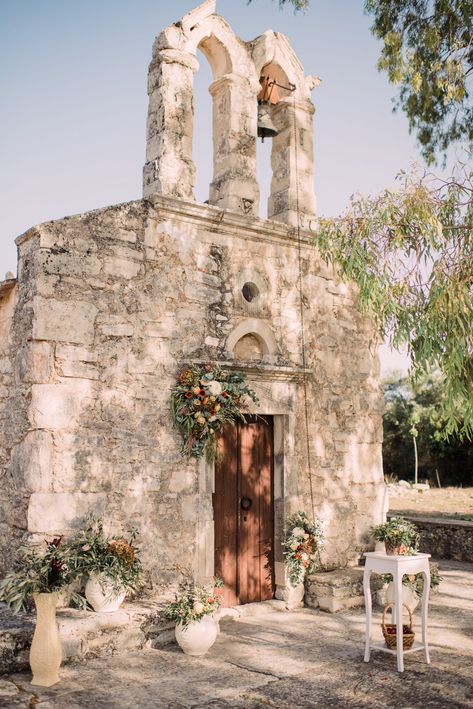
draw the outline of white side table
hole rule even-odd
[[[397,655],[397,668],[399,672],[404,672],[404,663],[403,656],[405,652],[413,652],[419,650],[424,650],[425,663],[430,664],[427,635],[427,624],[428,602],[430,587],[430,573],[429,562],[430,554],[418,554],[411,556],[403,556],[387,555],[381,552],[369,552],[364,554],[366,558],[363,580],[366,614],[366,636],[364,662],[369,662],[371,649],[377,649]],[[397,636],[396,650],[392,650],[383,644],[371,642],[372,604],[370,586],[370,576],[373,571],[381,574],[388,573],[393,575],[394,589],[395,619],[397,628]],[[398,639],[403,638],[402,605],[402,579],[405,574],[416,574],[422,572],[424,579],[424,586],[421,604],[422,624],[422,643],[415,642],[411,649],[403,651],[403,641]]]

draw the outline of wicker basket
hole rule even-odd
[[[397,646],[397,624],[388,624],[385,622],[386,612],[395,605],[393,603],[389,603],[383,608],[382,623],[382,629],[386,644],[388,648],[395,650]],[[412,627],[412,610],[405,604],[401,604],[407,609],[409,616],[409,626],[403,624],[403,649],[405,650],[410,649],[413,645],[415,637],[415,634]]]

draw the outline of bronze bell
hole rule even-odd
[[[273,137],[279,134],[272,121],[270,111],[270,106],[279,102],[279,97],[276,80],[268,76],[260,76],[261,89],[257,97],[258,105],[257,128],[257,136],[262,138],[263,143],[265,137]]]
[[[270,112],[270,105],[268,101],[258,101],[257,131],[257,136],[262,138],[262,142],[264,142],[264,138],[267,137],[271,138],[279,134],[278,133],[271,119]]]

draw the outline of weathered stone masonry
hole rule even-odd
[[[255,115],[245,100],[234,115],[232,92],[241,90],[242,80],[229,77],[223,47],[228,45],[228,24],[209,12],[215,4],[209,1],[196,10],[202,19],[173,26],[157,38],[150,70],[151,81],[147,163],[145,167],[145,199],[43,224],[18,237],[19,267],[17,283],[4,282],[0,304],[0,475],[0,557],[7,568],[13,547],[26,536],[67,534],[90,509],[104,514],[115,527],[139,526],[142,535],[144,564],[155,587],[174,580],[173,565],[189,566],[201,580],[213,574],[213,470],[206,463],[184,460],[179,454],[180,440],[170,421],[169,396],[179,367],[186,362],[214,360],[245,371],[260,400],[257,412],[274,415],[275,465],[276,558],[285,515],[300,508],[311,511],[302,379],[307,378],[310,447],[315,508],[325,522],[328,539],[326,557],[333,565],[351,563],[366,545],[369,525],[381,521],[384,490],[381,468],[382,404],[377,355],[369,349],[370,325],[357,311],[355,290],[339,282],[310,243],[310,232],[301,230],[303,305],[306,341],[306,363],[302,363],[298,239],[296,223],[292,132],[282,124],[298,111],[297,102],[275,107],[282,127],[273,147],[273,221],[255,217],[258,199],[251,140]],[[166,115],[167,73],[174,66],[191,81],[192,67],[168,45],[197,30],[208,53],[227,71],[221,88],[212,84],[212,93],[227,92],[234,141],[231,153],[216,146],[216,175],[210,191],[211,205],[197,205],[192,198],[192,166],[187,149],[193,128]],[[267,62],[266,46],[285,68],[285,73],[302,70],[284,38],[267,33],[253,43],[236,45],[255,78]],[[300,184],[299,199],[306,217],[313,215],[311,125],[300,136],[306,173]],[[256,107],[257,82],[246,78],[248,95]],[[303,116],[310,115],[307,82],[303,85]],[[238,140],[247,146],[240,172]],[[174,100],[189,103],[188,91],[181,91]],[[247,301],[242,292],[245,283],[255,297]],[[277,581],[284,584],[280,563],[276,570]],[[157,52],[172,52],[158,62]]]

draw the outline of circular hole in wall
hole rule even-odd
[[[250,282],[246,282],[243,286],[241,291],[244,298],[247,302],[252,302],[258,297],[260,293],[258,287],[254,283]]]

